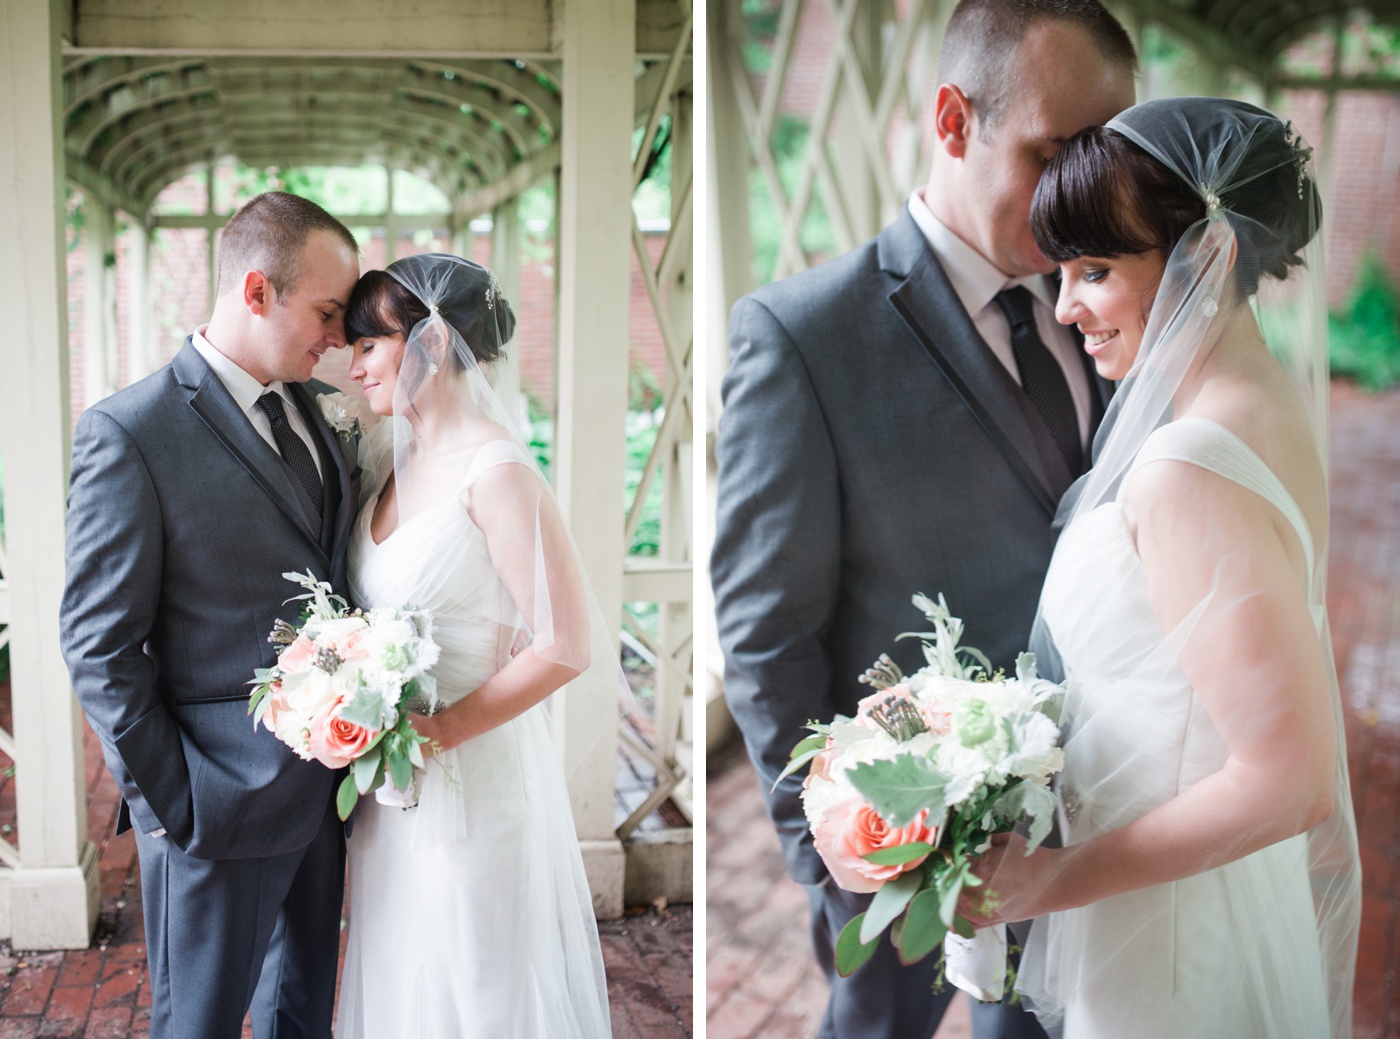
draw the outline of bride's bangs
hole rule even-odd
[[[412,326],[428,312],[401,284],[385,271],[377,270],[365,273],[353,289],[347,307],[345,319],[346,342],[352,344],[364,338],[407,336]],[[415,316],[415,312],[420,310],[423,314]]]
[[[1149,204],[1148,200],[1176,194],[1175,176],[1113,130],[1090,126],[1071,137],[1047,166],[1037,186],[1032,205],[1031,226],[1038,247],[1051,262],[1060,263],[1084,256],[1106,259],[1170,247],[1195,217],[1183,221],[1176,219],[1181,200],[1173,198]]]

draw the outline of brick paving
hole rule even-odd
[[[1349,765],[1361,844],[1364,890],[1363,917],[1355,992],[1354,1039],[1400,1039],[1400,745],[1400,390],[1370,396],[1339,382],[1332,389],[1332,523],[1329,574],[1330,622],[1344,705]],[[806,894],[786,877],[776,838],[763,812],[755,777],[741,748],[731,747],[710,759],[707,806],[707,1036],[711,1039],[804,1039],[814,1035],[826,998],[825,983],[811,957],[806,932]],[[970,1039],[966,1006],[954,1004],[936,1039]]]
[[[98,744],[89,731],[84,738],[89,837],[100,847],[100,912],[93,946],[87,950],[37,953],[13,950],[7,942],[0,942],[0,1039],[141,1039],[148,1035],[150,1011],[138,862],[131,833],[112,837],[118,803],[116,788],[103,765]],[[623,919],[599,923],[615,1039],[688,1039],[693,1033],[692,911],[690,905],[631,909]],[[0,773],[0,833],[15,839],[14,782],[6,770]],[[0,726],[9,726],[8,683],[0,683]]]

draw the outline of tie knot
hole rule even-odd
[[[262,395],[257,399],[256,404],[268,417],[274,424],[287,421],[284,404],[279,394],[270,391]]]
[[[1023,286],[1014,286],[997,293],[995,300],[1007,318],[1013,329],[1034,324],[1034,298],[1030,291]]]

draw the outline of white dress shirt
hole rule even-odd
[[[275,381],[265,386],[213,346],[203,335],[207,326],[202,326],[193,333],[192,340],[194,346],[209,365],[258,434],[281,456],[273,434],[270,420],[256,402],[265,392],[272,391],[282,397],[289,422],[292,428],[307,446],[319,474],[324,478],[319,450],[313,432],[308,426],[289,388],[282,381]]]
[[[1010,324],[994,297],[1004,289],[1022,284],[1036,300],[1035,313],[1037,328],[1042,339],[1062,368],[1075,406],[1082,446],[1087,446],[1091,405],[1091,389],[1079,348],[1067,326],[1061,325],[1054,317],[1055,292],[1047,276],[1037,275],[1010,280],[988,260],[954,233],[931,212],[917,189],[909,199],[910,214],[923,233],[975,327],[1004,367],[1019,385],[1020,375],[1012,349]]]

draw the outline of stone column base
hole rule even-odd
[[[593,907],[596,919],[605,920],[619,919],[623,914],[623,897],[625,874],[625,857],[622,844],[615,838],[599,840],[580,840],[580,848],[592,896]]]
[[[77,866],[20,868],[9,873],[8,893],[9,937],[13,948],[23,950],[83,949],[89,946],[96,922],[99,903],[98,854],[92,842],[84,842]]]

